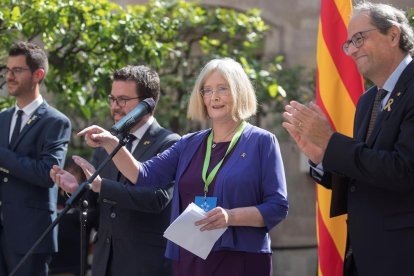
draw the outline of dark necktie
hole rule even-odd
[[[126,144],[125,146],[128,151],[132,153],[132,148],[133,142],[138,138],[135,135],[131,134],[129,134],[129,140]],[[120,181],[122,176],[121,172],[118,171],[118,173],[117,180]],[[125,182],[127,181],[124,177],[124,181],[121,182],[127,183]]]
[[[383,89],[379,89],[375,97],[373,106],[372,110],[369,124],[365,141],[368,141],[369,138],[372,133],[373,130],[375,125],[376,119],[380,111],[381,102],[387,94],[388,93],[387,91]]]
[[[126,145],[127,150],[132,153],[132,148],[133,142],[138,138],[135,135],[131,134],[129,134],[129,140]]]
[[[10,146],[12,146],[15,142],[17,139],[20,132],[22,120],[23,110],[18,110],[17,113],[17,117],[14,128],[11,139],[9,145]]]

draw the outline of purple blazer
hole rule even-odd
[[[216,176],[214,194],[218,199],[218,206],[227,209],[252,206],[257,207],[264,219],[265,227],[229,227],[215,245],[213,250],[229,250],[260,253],[270,253],[271,249],[269,231],[287,216],[288,207],[286,183],[283,163],[277,138],[271,133],[248,123],[235,148]],[[163,153],[145,162],[140,164],[140,171],[137,184],[145,186],[159,185],[159,183],[168,183],[175,179],[176,186],[180,184],[180,179],[205,138],[210,133],[209,129],[186,135]],[[171,222],[180,215],[179,188],[175,187],[172,202]],[[166,256],[176,261],[179,257],[179,247],[172,242],[168,242]]]

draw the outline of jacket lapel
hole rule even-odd
[[[384,123],[389,117],[394,110],[398,109],[399,104],[401,103],[404,95],[407,91],[407,87],[409,82],[412,77],[412,74],[414,74],[414,61],[411,61],[409,65],[405,68],[396,84],[396,85],[385,105],[383,111],[378,115],[377,120],[370,138],[368,141],[368,146],[372,146],[376,138]]]
[[[354,138],[359,141],[365,141],[367,131],[370,119],[371,112],[375,96],[375,92],[377,91],[376,87],[372,87],[365,92],[361,98],[357,106],[354,127]]]
[[[14,145],[11,146],[11,149],[14,150],[20,142],[34,125],[40,120],[46,111],[46,108],[47,106],[46,102],[43,102],[35,111],[31,116],[27,122],[22,129],[22,130],[18,136],[17,140],[15,141]]]
[[[153,122],[140,140],[137,147],[135,149],[132,154],[138,160],[140,160],[144,153],[148,151],[155,142],[156,136],[160,129],[160,126],[156,120],[153,121],[155,122]]]

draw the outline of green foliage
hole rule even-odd
[[[12,104],[15,102],[10,98],[6,98],[0,97],[0,112],[9,107],[13,105]]]
[[[286,132],[280,128],[283,119],[283,115],[284,108],[291,100],[295,100],[306,103],[312,100],[315,94],[315,71],[310,72],[300,65],[294,66],[290,68],[282,68],[281,64],[285,61],[282,56],[278,56],[270,62],[263,62],[253,61],[249,63],[252,68],[248,68],[249,75],[255,85],[258,101],[260,103],[255,124],[266,128],[275,129],[275,130],[280,139]],[[266,121],[266,126],[264,121]]]
[[[186,116],[187,103],[195,78],[203,65],[212,58],[228,56],[240,61],[255,84],[259,101],[264,108],[260,108],[257,118],[264,116],[269,112],[281,113],[281,106],[289,96],[285,91],[291,91],[289,86],[301,83],[297,68],[284,74],[281,65],[284,59],[280,57],[268,62],[262,62],[260,55],[263,51],[263,38],[268,27],[261,18],[258,9],[240,12],[229,9],[205,7],[198,3],[179,0],[152,0],[148,4],[123,7],[105,0],[2,0],[0,7],[0,42],[3,46],[0,50],[0,62],[8,56],[6,50],[16,39],[41,41],[49,54],[50,69],[45,84],[47,89],[53,96],[53,104],[70,117],[76,131],[92,123],[96,123],[107,127],[112,123],[108,119],[108,109],[106,99],[111,86],[111,75],[113,70],[129,64],[148,64],[160,73],[162,85],[162,95],[157,110],[157,117],[162,124],[180,133],[185,133],[190,130]],[[0,108],[10,104],[9,100],[0,98]],[[292,95],[301,93],[298,87],[292,87],[296,90]],[[284,90],[279,82],[280,77],[286,86]],[[5,84],[0,82],[0,89]]]

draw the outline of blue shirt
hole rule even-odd
[[[412,60],[412,57],[408,54],[400,63],[390,76],[386,81],[384,84],[383,89],[384,89],[388,92],[386,96],[384,98],[381,103],[381,108],[383,109],[390,96],[392,91],[393,91],[398,80],[402,73],[408,65]]]

